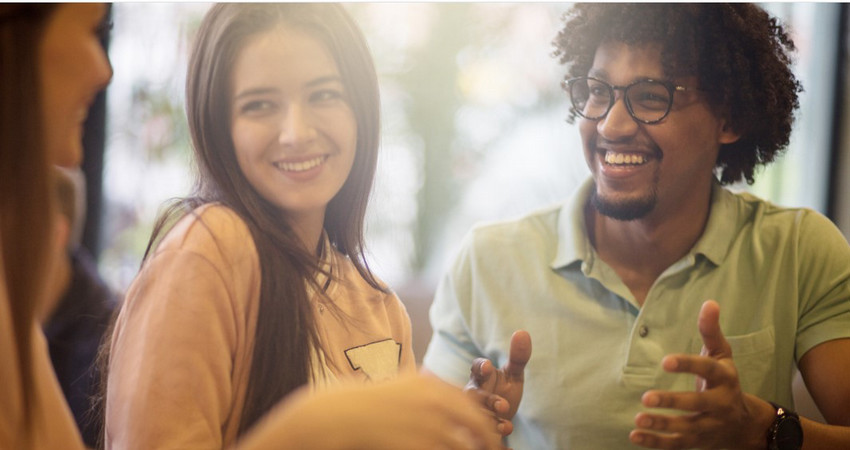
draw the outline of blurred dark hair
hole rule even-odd
[[[18,361],[2,363],[19,365],[22,388],[20,393],[25,414],[23,426],[30,427],[32,411],[33,381],[30,340],[36,310],[46,294],[44,290],[48,254],[51,238],[54,205],[51,167],[42,137],[44,128],[41,107],[39,47],[45,26],[56,5],[48,4],[0,4],[0,245],[2,249],[2,276],[8,296],[14,337]],[[3,386],[8,391],[18,390],[16,386]]]

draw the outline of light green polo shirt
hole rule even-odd
[[[456,261],[439,286],[430,314],[434,332],[423,366],[447,380],[461,385],[467,381],[472,359],[485,356],[499,366],[506,364],[511,333],[520,328],[530,332],[534,350],[526,371],[525,391],[508,445],[516,449],[609,449],[632,448],[627,438],[636,414],[643,409],[639,399],[647,389],[693,390],[694,376],[666,374],[660,367],[662,357],[671,353],[699,353],[702,343],[696,325],[699,308],[706,299],[716,299],[721,306],[720,325],[732,347],[743,390],[790,407],[793,403],[791,383],[796,361],[812,347],[832,339],[850,337],[850,246],[836,227],[825,217],[809,209],[778,207],[748,194],[734,194],[716,184],[713,190],[710,216],[703,236],[687,255],[667,269],[651,287],[642,309],[613,270],[599,258],[585,233],[583,207],[593,186],[588,179],[564,205],[542,210],[517,220],[478,226],[465,238]]]

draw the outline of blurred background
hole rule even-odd
[[[558,85],[564,71],[551,56],[552,42],[568,3],[355,3],[346,5],[367,36],[380,75],[383,115],[382,145],[375,187],[367,219],[367,240],[370,266],[401,296],[413,318],[417,359],[422,357],[430,335],[427,312],[435,286],[463,236],[474,223],[513,217],[564,199],[587,175],[576,127],[566,124],[567,98]],[[123,292],[136,274],[158,210],[165,200],[187,194],[193,183],[189,141],[183,107],[183,89],[188,50],[208,3],[115,3],[111,8],[114,27],[107,45],[116,76],[89,118],[84,169],[88,182],[88,220],[83,242],[97,258],[101,272],[114,289]],[[756,186],[740,186],[782,205],[810,207],[830,216],[850,237],[850,143],[842,133],[845,128],[847,4],[781,3],[764,6],[791,26],[798,49],[796,72],[805,89],[791,145],[783,160],[757,176]]]

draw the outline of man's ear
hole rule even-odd
[[[741,138],[741,133],[737,131],[730,125],[726,119],[724,119],[721,124],[721,126],[718,137],[719,139],[719,143],[723,145],[727,144],[731,144],[737,141]]]

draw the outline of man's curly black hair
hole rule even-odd
[[[695,75],[713,110],[727,120],[732,129],[742,135],[738,141],[721,147],[715,167],[723,185],[745,180],[752,185],[756,166],[769,164],[784,150],[789,141],[795,110],[799,107],[798,94],[803,90],[790,68],[794,44],[780,22],[754,4],[629,4],[596,3],[576,5],[563,15],[564,26],[553,42],[556,49],[554,53],[568,68],[568,77],[586,76],[591,67],[597,47],[605,41],[615,41],[633,45],[657,43],[662,45],[662,65],[667,76]],[[574,122],[576,114],[572,109],[568,121]]]

